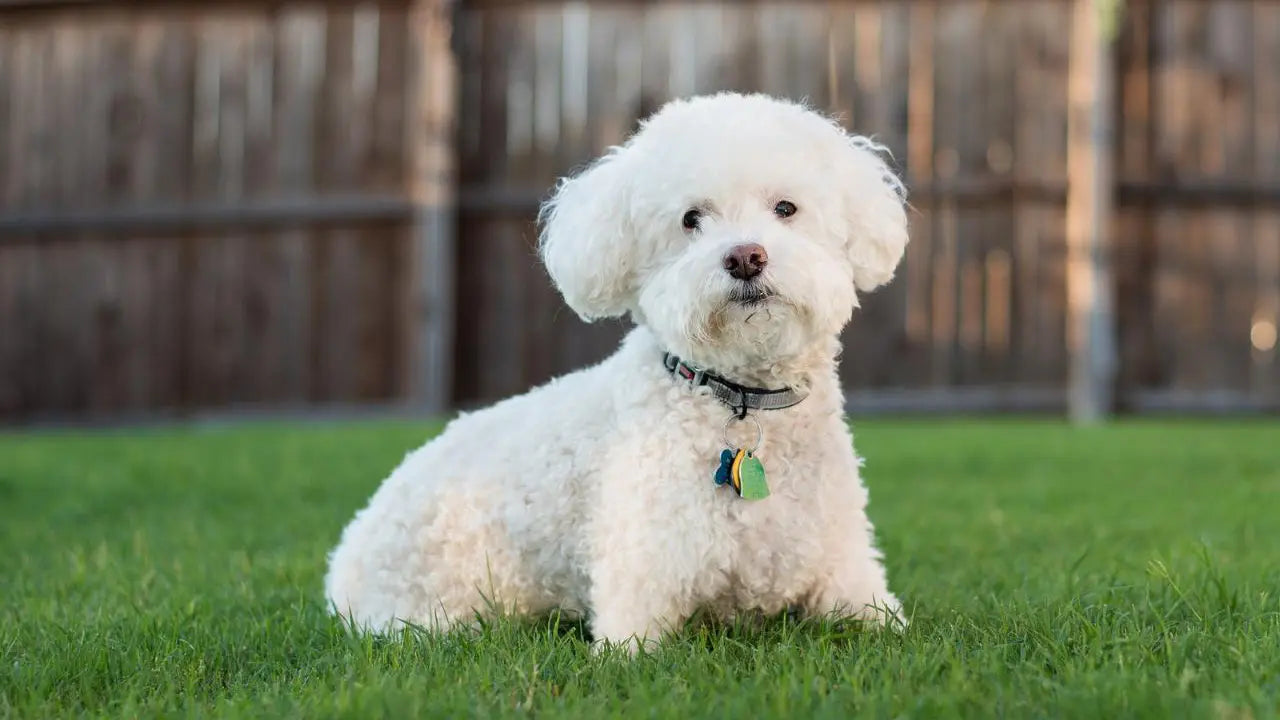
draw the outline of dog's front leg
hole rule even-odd
[[[683,587],[656,557],[640,559],[635,552],[607,553],[593,567],[591,599],[593,613],[591,627],[595,640],[599,643],[622,647],[633,655],[639,648],[652,649],[663,636],[677,631],[692,613],[696,604],[688,586]]]
[[[870,522],[859,512],[859,519],[845,525],[826,538],[828,550],[824,554],[823,572],[818,573],[819,580],[807,603],[811,614],[845,618],[852,617],[865,622],[897,629],[905,628],[900,602],[888,589],[885,571],[880,556],[872,541]]]
[[[610,466],[618,469],[619,477],[602,479],[599,512],[592,523],[590,577],[591,628],[596,641],[625,647],[629,652],[656,645],[663,635],[679,630],[695,610],[723,589],[725,573],[714,571],[720,559],[716,551],[716,528],[707,505],[711,500],[711,480],[699,484],[706,463],[691,453],[686,459],[668,451],[660,467],[639,447],[631,446],[635,457],[615,457]],[[657,472],[637,480],[635,468],[653,468]]]

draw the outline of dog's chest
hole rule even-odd
[[[791,477],[779,472],[780,477],[775,477],[775,491],[765,500],[751,501],[734,497],[722,499],[728,506],[724,518],[724,536],[730,538],[723,549],[729,586],[726,591],[737,607],[757,607],[772,612],[798,600],[803,588],[811,586],[814,579],[814,568],[822,553],[819,533],[809,498],[796,496]]]
[[[679,440],[668,441],[661,459],[654,458],[656,472],[663,467],[674,482],[669,492],[657,493],[652,511],[664,518],[661,524],[677,526],[689,558],[703,558],[699,576],[720,578],[704,601],[725,612],[753,609],[775,612],[800,601],[813,586],[822,556],[820,509],[831,477],[838,472],[836,458],[828,446],[831,433],[826,415],[801,408],[787,411],[758,412],[743,420],[734,420],[729,410],[712,399],[696,398],[682,405],[664,405],[662,418],[654,417],[651,427],[679,427]],[[768,495],[762,499],[741,498],[731,483],[716,483],[726,450],[731,454],[750,449],[761,464]]]
[[[768,497],[753,500],[739,497],[730,484],[715,486],[711,493],[711,514],[717,521],[716,535],[723,539],[716,550],[728,584],[715,604],[730,604],[735,609],[755,608],[775,612],[800,600],[805,590],[813,585],[816,565],[822,554],[817,506],[822,500],[822,457],[813,452],[812,443],[784,428],[768,428],[758,454],[769,490]],[[703,482],[715,482],[709,477]]]

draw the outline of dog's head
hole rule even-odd
[[[571,308],[586,320],[631,313],[637,321],[650,327],[670,351],[715,367],[766,364],[805,352],[819,342],[831,343],[858,305],[857,295],[890,281],[908,242],[903,188],[872,141],[847,134],[838,124],[802,106],[765,96],[728,93],[672,102],[643,123],[635,135],[577,175],[562,182],[542,210],[541,254],[551,276]]]

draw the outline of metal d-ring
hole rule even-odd
[[[737,414],[732,414],[727,418],[722,430],[722,439],[726,447],[733,448],[738,447],[730,442],[728,436],[728,431],[731,424],[748,420],[754,423],[756,430],[756,438],[755,443],[747,452],[753,454],[758,451],[763,441],[763,428],[756,417],[749,415],[740,418]]]

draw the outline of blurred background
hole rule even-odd
[[[562,305],[536,260],[533,217],[555,179],[619,141],[668,98],[723,89],[757,90],[810,102],[890,146],[911,190],[912,244],[896,282],[866,299],[847,333],[842,369],[852,412],[1063,412],[1077,403],[1108,413],[1280,411],[1276,329],[1280,308],[1280,2],[1241,0],[906,0],[661,2],[636,0],[118,1],[0,0],[0,424],[64,421],[108,422],[246,412],[447,411],[498,399],[607,355],[628,326],[623,321],[586,326]]]

